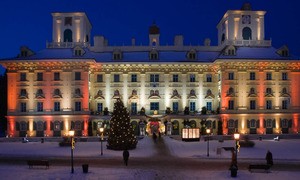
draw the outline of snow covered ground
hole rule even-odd
[[[139,168],[125,167],[111,168],[89,167],[89,173],[83,174],[80,166],[75,166],[75,174],[70,174],[70,167],[64,166],[52,166],[47,170],[40,168],[28,169],[28,167],[20,164],[14,165],[8,165],[0,163],[0,179],[78,179],[154,179],[231,179],[228,169],[214,171],[204,170],[190,170],[186,169],[181,171],[175,170],[164,171],[163,169]],[[293,163],[300,163],[300,139],[283,139],[279,141],[267,140],[255,141],[256,145],[252,148],[241,148],[238,157],[241,160],[250,158],[264,161],[265,154],[269,149],[273,154],[274,164],[277,161],[285,161]],[[228,159],[225,161],[230,161],[231,153],[223,150],[221,154],[217,154],[217,148],[234,146],[234,140],[229,140],[222,143],[215,141],[209,141],[210,156],[207,158],[207,142],[202,140],[197,142],[185,142],[167,137],[163,137],[165,142],[173,156],[178,157],[200,159]],[[57,142],[44,142],[46,143],[34,142],[25,143],[17,142],[0,142],[0,157],[10,156],[15,157],[37,156],[38,157],[70,157],[70,148],[65,148],[59,147]],[[122,158],[122,152],[107,150],[105,141],[103,144],[103,156],[100,156],[100,150],[101,146],[100,142],[77,142],[74,152],[74,156],[79,157],[118,158]],[[300,178],[300,172],[292,171],[273,171],[270,173],[251,173],[245,170],[239,170],[237,179],[262,179],[266,180],[270,179],[275,180],[285,178],[292,180]],[[139,158],[148,157],[153,158],[156,151],[155,145],[150,138],[146,137],[140,140],[136,149],[130,151],[130,156]]]

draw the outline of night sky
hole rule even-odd
[[[180,34],[184,35],[184,44],[203,45],[204,38],[210,38],[213,45],[217,45],[217,31],[216,26],[224,14],[228,10],[239,10],[245,1],[252,3],[252,10],[263,10],[267,11],[265,18],[265,40],[272,39],[272,44],[276,49],[286,44],[290,49],[291,54],[300,56],[300,48],[298,45],[300,41],[300,25],[299,0],[211,0],[207,1],[201,0],[97,0],[1,0],[0,5],[0,13],[1,21],[0,32],[2,43],[0,43],[0,59],[4,58],[15,57],[19,52],[20,46],[25,45],[34,51],[38,51],[46,47],[46,41],[52,42],[52,12],[74,12],[78,11],[86,13],[92,24],[92,37],[95,35],[104,35],[108,40],[110,45],[130,45],[132,36],[136,38],[136,44],[148,45],[148,27],[155,21],[160,28],[160,45],[173,44],[174,35]]]

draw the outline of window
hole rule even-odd
[[[156,51],[151,51],[149,55],[150,60],[158,60],[158,52]]]
[[[210,111],[212,110],[212,102],[207,102],[206,105],[207,110]]]
[[[71,29],[66,29],[64,32],[64,42],[73,42],[73,38],[72,40],[73,36],[73,33]]]
[[[196,77],[195,74],[190,74],[190,82],[195,82],[196,81]]]
[[[75,111],[81,111],[81,102],[75,102]]]
[[[54,111],[60,111],[60,102],[54,102]]]
[[[252,95],[255,94],[255,88],[251,88],[250,91],[251,96]]]
[[[97,82],[103,82],[103,75],[101,74],[97,74]]]
[[[113,59],[116,60],[121,60],[122,59],[121,52],[114,52],[113,55]]]
[[[272,73],[271,72],[267,72],[266,75],[266,80],[272,80]]]
[[[150,105],[150,110],[159,110],[159,102],[151,102]]]
[[[190,111],[194,112],[195,110],[196,112],[196,102],[190,102]]]
[[[228,79],[230,80],[234,80],[234,72],[229,72],[228,75]]]
[[[178,74],[173,74],[173,82],[178,82]]]
[[[43,73],[42,72],[38,72],[37,75],[37,81],[43,81]]]
[[[82,96],[81,91],[78,87],[76,90],[75,88],[75,96],[77,97],[81,97]]]
[[[114,82],[120,82],[120,75],[118,74],[114,74]]]
[[[72,17],[65,17],[65,27],[67,25],[72,26]]]
[[[288,80],[288,76],[287,72],[283,72],[282,75],[282,80]]]
[[[131,82],[137,82],[137,74],[132,74],[131,77]]]
[[[272,101],[271,100],[267,100],[266,103],[266,109],[272,109]]]
[[[206,81],[208,82],[212,82],[212,75],[211,74],[207,74],[206,77]]]
[[[26,89],[21,89],[20,94],[20,96],[25,97],[27,97],[27,93]]]
[[[21,102],[20,105],[20,111],[22,112],[26,112],[27,110],[26,106],[26,102]]]
[[[228,103],[228,108],[229,110],[233,110],[234,108],[234,101],[233,100],[229,100]]]
[[[137,103],[136,102],[132,102],[131,105],[131,113],[133,114],[137,114]]]
[[[270,88],[266,88],[266,94],[272,94],[272,89]]]
[[[250,109],[252,110],[256,109],[256,101],[254,100],[250,100]]]
[[[282,109],[288,109],[288,100],[283,100],[282,103]]]
[[[228,95],[233,95],[234,94],[234,90],[231,86],[228,91]]]
[[[103,112],[103,103],[97,103],[97,111],[99,112]]]
[[[178,102],[173,102],[172,107],[173,107],[173,111],[176,112],[178,112],[179,108],[179,106]]]
[[[60,79],[60,73],[58,72],[54,72],[54,81],[59,81]]]
[[[250,80],[256,80],[256,77],[255,74],[256,76],[255,72],[250,72]]]
[[[255,119],[251,119],[250,122],[250,128],[256,128],[257,127],[256,124],[256,120]]]
[[[159,74],[150,74],[150,82],[159,82]]]
[[[187,57],[189,60],[195,60],[196,58],[196,54],[195,50],[190,50],[192,51],[188,52]]]
[[[75,72],[75,80],[81,80],[81,72]]]
[[[76,49],[75,52],[75,56],[81,56],[82,54],[82,50],[80,49]]]
[[[242,32],[243,40],[252,40],[252,30],[248,27],[244,27],[246,28],[243,28]]]
[[[20,81],[27,81],[26,78],[27,80],[26,76],[26,73],[20,73]]]
[[[37,112],[43,112],[43,102],[37,102]]]
[[[282,94],[287,94],[288,93],[286,88],[283,88],[282,90]]]

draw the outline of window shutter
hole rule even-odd
[[[50,130],[53,130],[54,126],[54,124],[51,120],[50,126]]]
[[[291,118],[288,122],[288,127],[291,128],[292,128],[292,122]]]
[[[247,128],[250,128],[250,120],[247,120]]]
[[[237,130],[238,126],[238,120],[235,120],[235,127]]]
[[[19,131],[20,131],[20,123],[18,122],[16,122],[16,130]]]
[[[33,124],[33,130],[36,130],[37,128],[37,122],[34,121]]]
[[[64,128],[64,123],[62,122],[60,122],[61,130],[65,129]]]
[[[97,122],[94,121],[93,124],[93,130],[97,130]]]

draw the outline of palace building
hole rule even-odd
[[[30,136],[35,137],[67,135],[70,129],[74,129],[77,136],[94,136],[99,134],[99,127],[109,128],[110,114],[113,110],[115,99],[121,98],[131,115],[131,121],[137,136],[159,131],[168,135],[180,135],[183,127],[200,128],[210,128],[214,134],[231,134],[237,131],[246,134],[263,134],[298,133],[300,129],[300,63],[299,58],[291,55],[287,46],[276,48],[272,47],[272,41],[265,39],[264,28],[264,21],[265,11],[255,11],[251,9],[251,5],[246,3],[240,10],[228,10],[217,24],[218,34],[218,43],[215,47],[210,44],[210,39],[205,39],[204,44],[200,46],[184,45],[182,35],[175,36],[173,45],[160,45],[160,28],[154,23],[149,28],[149,45],[136,45],[134,38],[130,46],[110,46],[104,36],[93,36],[93,46],[90,42],[92,25],[84,12],[64,13],[52,13],[53,21],[53,41],[46,44],[46,48],[38,52],[34,52],[27,47],[21,47],[20,53],[16,58],[2,59],[0,63],[7,69],[8,83],[8,89],[7,136],[12,137]]]

